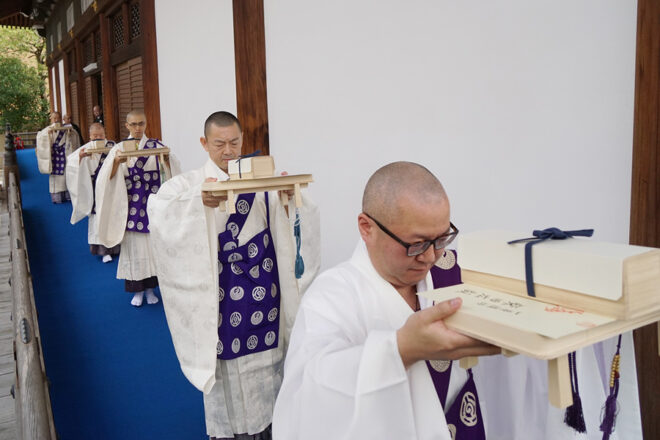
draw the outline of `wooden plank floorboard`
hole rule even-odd
[[[15,364],[13,352],[13,339],[14,335],[13,324],[11,320],[12,308],[12,295],[9,280],[11,276],[11,263],[9,259],[10,252],[9,225],[9,217],[4,203],[0,203],[0,211],[4,211],[0,215],[0,440],[13,440],[17,439],[15,409],[15,402],[10,393],[11,388],[15,381]]]

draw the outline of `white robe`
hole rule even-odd
[[[136,163],[137,157],[128,158],[127,162],[120,164],[114,177],[110,178],[114,159],[118,151],[125,150],[123,142],[115,145],[109,153],[102,166],[97,177],[96,188],[96,206],[99,243],[108,248],[121,244],[121,249],[116,278],[136,281],[145,279],[156,275],[155,262],[150,243],[150,233],[145,233],[126,231],[126,227],[128,215],[128,199],[125,179],[128,175],[128,166],[132,167]],[[143,169],[147,171],[156,171],[158,157],[150,155]],[[171,153],[169,157],[172,175],[177,175],[180,171],[179,161]],[[148,139],[144,134],[137,149],[143,149]],[[150,194],[149,199],[154,196]]]
[[[413,312],[395,288],[380,276],[371,263],[364,243],[360,241],[351,259],[321,274],[311,285],[303,299],[293,330],[285,367],[285,374],[273,417],[273,439],[278,440],[396,439],[451,440],[444,413],[425,362],[416,362],[406,371],[398,350],[396,332]],[[456,367],[453,371],[447,401],[451,402],[467,376]],[[432,283],[430,273],[417,286],[418,291],[425,291]],[[428,306],[425,298],[420,298],[421,307]]]
[[[36,153],[39,172],[45,174],[50,174],[49,179],[49,193],[55,193],[62,192],[67,190],[66,179],[66,175],[52,175],[52,162],[51,158],[52,144],[56,138],[58,132],[50,132],[49,129],[55,127],[55,124],[52,124],[37,133],[36,140]],[[65,132],[64,136],[65,144],[65,156],[68,156],[79,147],[79,138],[77,134],[73,129]]]
[[[94,144],[90,142],[71,153],[67,158],[66,169],[65,175],[67,187],[69,191],[73,209],[70,221],[73,225],[88,216],[88,243],[91,245],[100,243],[98,236],[98,227],[96,219],[96,214],[91,213],[94,205],[94,191],[92,183],[92,175],[98,166],[101,156],[99,153],[84,157],[81,161],[79,158],[80,151],[87,148],[94,148]]]
[[[157,272],[168,323],[178,358],[183,372],[193,385],[204,392],[207,433],[215,437],[229,437],[241,433],[253,434],[262,431],[270,424],[275,400],[281,381],[283,356],[301,296],[319,269],[319,237],[318,210],[306,197],[300,210],[302,244],[301,253],[305,263],[305,271],[301,280],[296,280],[294,272],[295,246],[292,222],[287,216],[275,192],[269,193],[270,219],[271,231],[276,251],[281,294],[279,343],[278,348],[229,360],[217,360],[219,298],[218,293],[218,233],[224,232],[229,213],[203,206],[201,199],[201,185],[207,176],[225,180],[229,177],[209,159],[203,168],[176,177],[166,183],[148,205],[152,243],[157,259]],[[241,246],[266,227],[266,209],[263,192],[256,195],[252,208],[238,239]]]

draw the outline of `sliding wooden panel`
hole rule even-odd
[[[49,95],[49,100],[50,108],[49,110],[51,114],[54,110],[55,104],[54,97],[55,91],[53,81],[53,66],[52,66],[48,68],[48,73]]]
[[[243,154],[249,153],[260,149],[264,155],[269,153],[268,114],[267,103],[265,38],[263,0],[233,0],[234,39],[235,51],[236,86],[238,117],[243,127],[244,139]]]
[[[638,4],[635,103],[633,145],[630,244],[660,247],[660,59],[660,2],[656,0],[639,0]],[[660,439],[660,364],[657,323],[645,327],[634,332],[642,421],[645,439]]]
[[[78,83],[73,81],[70,85],[70,111],[73,123],[80,126],[80,118],[78,98]],[[85,134],[83,137],[87,137]]]
[[[120,121],[125,121],[127,113],[135,109],[143,109],[145,105],[145,101],[143,89],[142,64],[142,59],[138,57],[121,64],[116,67],[116,80],[118,100],[118,116]],[[124,124],[120,124],[120,131],[121,139],[125,139],[129,133]],[[151,137],[155,137],[147,120],[147,127],[146,134]]]
[[[71,87],[69,83],[69,69],[70,63],[68,54],[64,51],[63,58],[63,64],[64,86],[64,91],[63,91],[65,98],[67,108],[62,110],[62,114],[71,114],[72,107],[71,102]]]
[[[55,89],[53,89],[55,93],[55,99],[57,103],[57,108],[61,115],[63,115],[65,111],[62,107],[61,96],[62,91],[60,86],[61,82],[60,83],[59,66],[59,61],[56,61],[53,66],[55,74],[54,81],[55,79]]]
[[[86,111],[87,97],[85,90],[85,82],[83,78],[83,54],[82,45],[79,39],[76,38],[74,45],[74,51],[76,59],[76,70],[78,75],[77,84],[77,99],[78,105],[77,109],[80,129],[84,136],[87,136],[89,131],[89,124],[94,120],[88,118],[88,115]]]
[[[107,139],[121,140],[119,127],[124,125],[122,121],[118,120],[117,107],[117,98],[115,93],[116,89],[113,68],[111,64],[110,55],[111,50],[110,41],[110,33],[108,20],[102,12],[99,16],[99,30],[101,37],[102,63],[103,93],[103,102],[104,122]]]

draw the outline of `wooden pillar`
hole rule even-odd
[[[104,124],[107,138],[120,141],[119,123],[124,121],[118,121],[118,106],[114,70],[110,58],[111,47],[110,40],[110,28],[108,20],[103,13],[99,13],[99,30],[101,37],[102,65],[102,72],[105,89],[103,94]]]
[[[52,65],[48,67],[48,73],[49,95],[49,100],[50,106],[49,113],[53,113],[55,105],[54,100],[55,91],[53,81],[53,70],[52,72],[53,67]]]
[[[145,112],[147,120],[147,132],[148,136],[162,139],[158,75],[158,65],[154,0],[142,0],[140,3],[140,14],[142,22],[142,26],[141,35],[143,47],[142,54],[142,64]]]
[[[74,54],[76,61],[76,68],[78,80],[77,79],[78,97],[78,106],[80,123],[80,127],[83,134],[87,136],[89,132],[89,126],[92,121],[87,121],[87,113],[85,108],[86,96],[83,73],[83,49],[80,41],[77,37],[74,42]]]
[[[233,0],[234,41],[235,53],[236,86],[238,117],[242,125],[244,138],[243,155],[260,149],[264,155],[269,154],[268,112],[267,105],[265,38],[263,0]]]
[[[660,247],[660,74],[660,3],[656,0],[638,0],[635,99],[634,121],[630,240],[630,244]],[[657,323],[637,330],[634,333],[643,433],[644,439],[655,439],[660,438],[660,379],[660,358],[658,354],[658,334]]]
[[[55,76],[54,81],[55,79],[55,92],[56,96],[55,97],[57,104],[58,111],[59,111],[62,116],[63,112],[61,100],[61,96],[59,72],[59,61],[54,62],[54,68]]]

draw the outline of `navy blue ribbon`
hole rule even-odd
[[[519,239],[507,242],[511,244],[526,242],[525,249],[525,263],[526,283],[528,296],[535,297],[533,274],[532,267],[532,247],[533,245],[550,239],[561,240],[578,236],[591,237],[594,231],[593,229],[588,229],[569,231],[563,231],[554,227],[541,230],[534,230],[533,233],[534,237]]]
[[[241,164],[240,161],[245,158],[255,157],[261,153],[261,150],[256,150],[255,152],[248,154],[244,155],[240,155],[237,160],[237,161],[239,168],[239,178],[242,178],[241,168]]]

